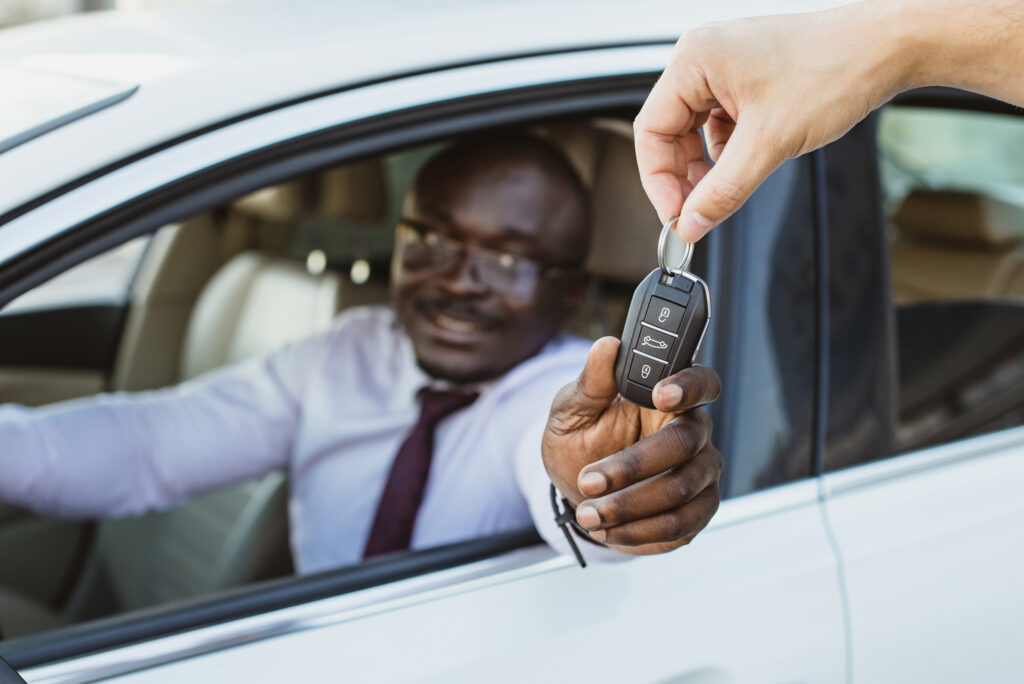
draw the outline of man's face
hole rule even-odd
[[[420,366],[432,376],[465,383],[495,378],[537,352],[552,337],[580,294],[583,279],[573,266],[581,261],[586,238],[577,202],[567,182],[522,159],[492,155],[487,159],[456,165],[454,169],[437,168],[421,180],[406,202],[403,225],[399,226],[392,268],[392,296],[399,319],[410,337]],[[435,260],[414,258],[419,253],[434,254]],[[437,253],[449,255],[443,260],[436,260]]]

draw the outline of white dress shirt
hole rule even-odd
[[[419,417],[415,392],[432,381],[417,365],[411,344],[388,307],[347,310],[329,331],[297,343],[267,357],[218,370],[174,388],[134,394],[111,394],[34,409],[0,405],[0,499],[45,514],[73,517],[124,516],[172,506],[202,491],[257,477],[275,469],[289,468],[291,540],[296,569],[304,574],[360,561],[390,466],[403,439]],[[477,401],[439,423],[429,479],[412,537],[412,548],[424,548],[535,525],[549,544],[567,553],[565,541],[552,519],[547,476],[540,454],[540,439],[554,393],[582,370],[590,343],[563,335],[549,342],[542,351],[483,388]],[[583,545],[587,558],[620,555],[591,545]]]

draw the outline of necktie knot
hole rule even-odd
[[[417,396],[420,402],[420,417],[417,426],[435,426],[441,420],[458,410],[472,403],[478,397],[477,393],[460,392],[448,390],[437,390],[427,387],[418,392]]]

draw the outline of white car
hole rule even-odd
[[[285,474],[216,492],[167,512],[125,520],[64,522],[0,507],[0,656],[29,682],[415,681],[842,682],[1024,682],[1019,649],[1024,629],[1024,122],[1018,109],[962,93],[937,89],[907,93],[825,150],[787,162],[730,221],[699,244],[693,267],[710,286],[715,311],[701,354],[723,377],[723,396],[711,411],[725,464],[719,513],[691,545],[667,555],[581,568],[525,530],[300,578],[288,566]],[[153,14],[99,14],[0,31],[0,371],[0,402],[40,404],[106,391],[163,387],[324,328],[343,307],[385,300],[396,205],[417,166],[439,143],[504,125],[527,129],[565,148],[593,191],[595,225],[591,296],[569,329],[585,335],[619,334],[632,289],[654,265],[658,224],[637,180],[630,125],[680,33],[705,21],[765,12],[761,3],[240,3]],[[800,11],[834,4],[792,1],[771,11]]]

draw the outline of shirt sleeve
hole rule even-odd
[[[561,554],[574,555],[562,531],[555,522],[555,515],[550,502],[550,488],[551,482],[543,463],[541,452],[541,443],[546,423],[546,417],[532,423],[525,431],[516,448],[515,455],[516,478],[522,494],[526,501],[536,529],[545,542]],[[635,556],[577,538],[576,542],[586,562],[617,562],[631,559]]]
[[[172,389],[130,394],[109,394],[31,409],[16,405],[0,405],[0,500],[44,514],[67,517],[102,517],[127,515],[169,507],[199,492],[254,477],[287,466],[301,414],[301,398],[312,369],[326,344],[326,334],[293,345],[267,358],[249,361],[210,373]]]

